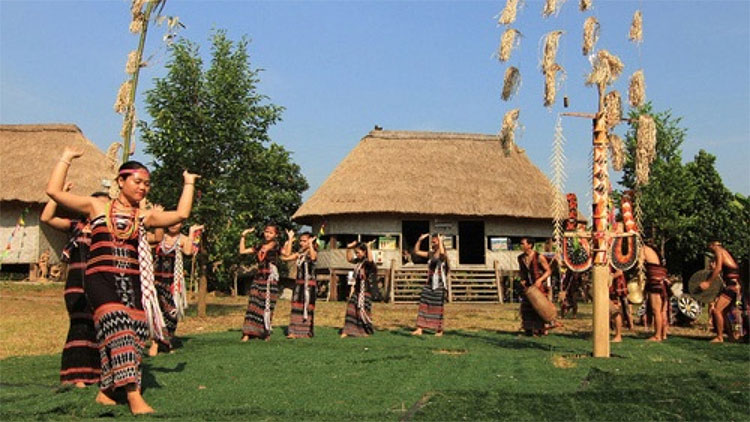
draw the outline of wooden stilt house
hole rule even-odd
[[[330,280],[329,298],[344,299],[346,275],[353,267],[344,259],[347,242],[375,240],[374,256],[383,277],[386,294],[394,301],[416,301],[426,275],[426,265],[410,253],[422,233],[444,234],[450,263],[449,301],[503,301],[502,279],[517,271],[518,241],[523,235],[542,241],[552,236],[551,203],[555,190],[546,176],[532,163],[524,152],[516,149],[505,153],[496,135],[378,130],[369,132],[293,216],[294,221],[311,226],[322,240],[317,266],[320,281]],[[425,239],[421,249],[428,250],[429,244]]]

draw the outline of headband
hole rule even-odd
[[[147,175],[151,175],[150,174],[147,169],[143,168],[139,168],[137,169],[126,169],[120,170],[118,176],[121,176],[126,177],[131,174],[135,174],[139,172],[143,172]]]

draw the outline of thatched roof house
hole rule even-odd
[[[400,249],[411,249],[418,235],[428,231],[444,233],[450,245],[453,264],[490,266],[499,259],[506,268],[515,266],[508,257],[501,257],[498,253],[512,245],[521,236],[550,237],[552,232],[551,205],[554,189],[548,179],[521,150],[505,153],[497,136],[477,134],[373,130],[365,136],[319,188],[292,217],[296,222],[311,225],[316,233],[323,224],[327,236],[334,236],[336,240],[331,249],[342,246],[343,241],[388,237],[395,239],[396,251],[383,251],[381,258],[385,266],[392,259],[401,262]],[[391,240],[382,243],[393,246],[395,241]]]
[[[68,174],[68,180],[74,183],[73,193],[89,194],[95,191],[107,190],[104,185],[111,172],[107,158],[91,141],[87,139],[75,124],[44,124],[42,125],[0,125],[0,165],[3,171],[3,180],[0,184],[0,238],[5,244],[13,231],[20,215],[25,212],[24,225],[16,232],[11,243],[10,253],[6,254],[2,264],[18,264],[35,263],[42,252],[49,247],[52,251],[51,261],[56,262],[57,256],[65,240],[65,236],[48,227],[39,225],[39,213],[49,199],[45,193],[46,185],[50,174],[66,146],[70,146],[82,149],[85,153],[75,161]]]

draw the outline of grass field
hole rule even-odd
[[[315,339],[289,340],[283,337],[283,327],[288,319],[288,303],[280,302],[271,342],[239,343],[243,298],[215,298],[206,319],[188,318],[178,331],[183,345],[174,353],[145,359],[144,368],[144,396],[158,413],[140,420],[612,420],[696,420],[750,420],[750,350],[746,344],[709,345],[706,333],[677,332],[664,344],[643,342],[646,333],[629,333],[622,344],[612,344],[612,359],[590,359],[591,342],[586,332],[590,320],[583,308],[580,320],[566,322],[566,329],[542,338],[519,337],[514,305],[448,306],[449,327],[444,338],[408,336],[415,312],[415,305],[380,305],[375,308],[375,319],[379,329],[372,338],[339,339],[335,327],[340,326],[345,304],[320,302]],[[131,418],[126,406],[104,407],[94,403],[95,388],[80,390],[59,386],[59,348],[64,338],[65,317],[59,288],[2,285],[0,289],[0,342],[5,350],[38,348],[35,330],[63,332],[57,343],[35,356],[11,351],[0,362],[0,420],[69,420]],[[18,327],[24,318],[32,330],[25,333]]]

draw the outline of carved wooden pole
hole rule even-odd
[[[607,257],[608,241],[608,227],[607,229],[609,181],[607,165],[607,134],[606,123],[600,102],[599,111],[593,121],[593,214],[592,241],[593,265],[592,270],[593,304],[593,357],[610,357],[609,331],[609,305],[608,288],[610,276]]]

